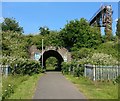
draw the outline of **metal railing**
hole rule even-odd
[[[117,78],[118,76],[119,75],[120,75],[119,71],[120,67],[118,66],[109,66],[95,65],[85,65],[84,69],[84,73],[85,77],[87,77],[92,80],[94,81],[99,80],[113,80]]]

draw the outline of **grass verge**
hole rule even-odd
[[[65,75],[66,78],[75,84],[84,95],[89,99],[118,99],[118,84],[113,84],[113,82],[94,82],[92,81],[87,78],[83,77],[74,77],[71,75]]]
[[[12,76],[9,76],[3,80],[3,94],[6,94],[6,97],[5,99],[32,99],[32,98],[34,94],[36,85],[39,79],[42,74],[35,74],[31,76],[25,75],[27,76],[19,76],[21,75],[14,76],[10,75]],[[5,92],[6,90],[6,93]]]

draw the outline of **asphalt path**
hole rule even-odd
[[[47,73],[43,75],[38,82],[35,93],[33,97],[33,99],[86,99],[86,97],[77,89],[79,88],[76,88],[74,84],[69,81],[63,76],[61,72],[45,72]]]

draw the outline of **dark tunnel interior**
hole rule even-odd
[[[57,67],[56,71],[60,71],[61,69],[61,63],[64,61],[62,55],[61,57],[61,53],[60,55],[57,51],[53,50],[48,50],[50,51],[45,51],[43,54],[43,65],[45,70],[46,68],[46,60],[50,57],[55,57],[58,61],[58,69]],[[41,55],[40,61],[42,64],[42,57]]]

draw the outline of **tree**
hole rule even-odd
[[[61,47],[62,46],[62,42],[64,41],[60,40],[60,36],[58,31],[50,31],[50,33],[46,35],[45,34],[45,39],[44,37],[46,45],[50,45],[58,47]]]
[[[87,21],[86,19],[82,18],[79,20],[72,20],[64,26],[66,27],[62,29],[60,33],[61,40],[65,41],[64,42],[64,46],[66,47],[70,47],[68,46],[73,47],[79,48],[84,47],[88,48],[90,47],[97,46],[101,41],[101,34],[99,30],[98,32],[98,28],[94,27],[91,27]]]
[[[119,36],[120,36],[120,17],[117,22],[116,28],[117,26],[116,35]]]
[[[23,27],[20,27],[19,24],[15,19],[11,18],[4,18],[4,21],[2,23],[2,31],[9,31],[7,30],[15,32],[23,33]]]
[[[40,27],[39,30],[40,30],[40,34],[43,35],[49,34],[50,32],[48,27]]]

